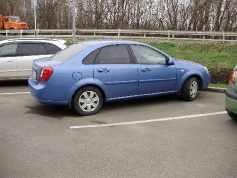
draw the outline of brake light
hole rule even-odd
[[[48,81],[51,76],[53,72],[53,68],[51,67],[46,67],[42,68],[42,69],[40,77],[40,82],[44,82]]]
[[[231,74],[230,79],[229,81],[231,81],[229,82],[235,84],[235,78],[237,74],[237,71],[233,71]]]

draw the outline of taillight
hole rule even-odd
[[[231,74],[230,79],[229,81],[231,81],[229,82],[235,84],[235,78],[237,74],[237,71],[233,71]]]
[[[53,68],[51,67],[46,67],[42,68],[42,69],[40,77],[40,82],[44,82],[48,81],[51,76],[53,72]]]

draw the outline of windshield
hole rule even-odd
[[[77,54],[81,51],[88,47],[88,45],[80,43],[70,46],[67,48],[61,51],[60,51],[53,56],[53,60],[60,61],[60,62],[64,62],[71,58]]]
[[[21,22],[20,18],[18,17],[10,17],[9,20],[11,22]]]

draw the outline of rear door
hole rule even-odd
[[[32,65],[33,60],[36,59],[48,57],[50,56],[44,46],[39,42],[20,42],[19,44],[18,55],[16,65],[17,63],[17,74],[18,78],[27,78],[31,75]]]
[[[94,65],[94,78],[102,82],[107,88],[110,98],[116,98],[137,95],[138,83],[138,73],[136,65],[135,65],[130,56],[128,49],[126,45],[113,45],[111,46],[103,47],[99,52],[96,58]]]
[[[6,80],[7,79],[12,79],[17,78],[17,72],[16,61],[17,43],[8,43],[0,46],[0,79]]]

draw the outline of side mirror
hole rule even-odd
[[[166,56],[166,60],[164,61],[166,61],[166,65],[174,65],[174,62],[167,57]]]

